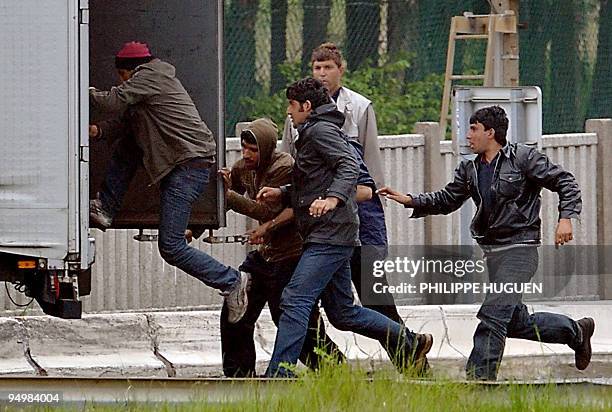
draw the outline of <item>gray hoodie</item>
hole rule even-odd
[[[345,135],[340,128],[344,121],[344,115],[338,111],[335,104],[329,103],[318,107],[311,113],[306,122],[298,128],[299,138],[296,143],[296,157],[293,169],[292,186],[283,187],[286,202],[289,194],[299,231],[306,243],[316,243],[346,246],[359,246],[358,234],[359,222],[357,211],[357,206],[354,199],[359,172],[359,165]],[[310,216],[309,208],[314,199],[323,199],[329,196],[339,198],[339,204],[335,209],[318,218]]]

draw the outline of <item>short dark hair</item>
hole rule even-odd
[[[241,143],[243,142],[247,144],[255,145],[259,144],[258,143],[255,135],[251,130],[247,129],[242,131],[240,135]]]
[[[305,103],[306,101],[310,101],[313,110],[322,105],[331,103],[328,90],[320,81],[311,77],[307,77],[291,84],[286,91],[286,97],[290,100],[295,100],[301,103]]]
[[[129,58],[115,57],[115,66],[117,70],[121,70],[121,69],[130,71],[141,65],[149,62],[155,58],[154,56],[145,56],[147,57]]]
[[[485,107],[478,110],[470,117],[469,122],[471,124],[480,123],[483,125],[485,130],[494,129],[494,138],[500,145],[505,146],[507,142],[506,136],[508,127],[508,120],[505,110],[499,106],[493,106]]]

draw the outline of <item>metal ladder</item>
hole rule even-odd
[[[514,12],[510,10],[500,14],[475,15],[466,11],[463,16],[456,16],[451,19],[442,103],[440,117],[440,130],[442,134],[441,139],[444,139],[448,122],[452,118],[449,114],[452,87],[454,81],[469,80],[483,80],[483,86],[518,86],[518,53],[513,53],[504,43],[504,35],[517,35],[517,20]],[[454,74],[454,65],[456,40],[487,40],[484,74]],[[508,69],[508,61],[515,63],[511,70]]]

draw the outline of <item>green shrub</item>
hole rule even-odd
[[[415,123],[419,121],[439,121],[439,115],[443,85],[443,74],[432,74],[421,80],[410,82],[405,81],[406,74],[410,67],[409,58],[402,58],[379,67],[372,67],[367,65],[352,72],[347,72],[344,77],[343,84],[369,98],[373,103],[376,114],[379,134],[384,135],[410,133]],[[286,115],[286,106],[285,89],[271,95],[262,89],[254,98],[246,97],[241,99],[250,120],[260,117],[270,117],[282,128]],[[286,79],[297,79],[301,77],[298,64],[285,64],[281,66],[281,71]]]

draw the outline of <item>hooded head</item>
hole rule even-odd
[[[262,118],[252,121],[248,127],[241,132],[241,142],[243,149],[243,159],[248,169],[265,170],[270,164],[274,152],[276,148],[278,128],[274,122],[266,118]],[[255,157],[253,151],[248,150],[249,146],[254,146],[253,141],[257,147],[257,158],[254,163]]]

